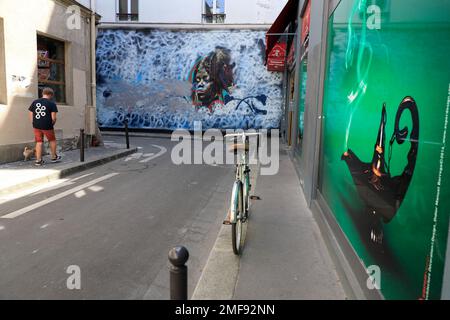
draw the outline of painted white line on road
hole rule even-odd
[[[88,188],[91,191],[95,192],[99,192],[104,190],[104,188],[100,186],[95,185]]]
[[[150,161],[162,155],[167,152],[167,149],[164,147],[156,145],[151,145],[154,147],[158,148],[160,151],[156,154],[149,157],[143,160],[139,161],[141,163],[145,163]]]
[[[70,182],[74,182],[82,179],[92,175],[96,173],[94,172],[90,173],[89,173],[76,178],[70,180]]]
[[[73,188],[49,198],[41,201],[34,204],[21,209],[2,216],[0,218],[12,219],[24,214],[41,207],[58,200],[84,189],[99,183],[100,182],[112,178],[120,173],[112,173],[96,179],[81,185]]]
[[[30,193],[31,194],[34,196],[37,195],[47,192],[51,191],[65,187],[75,184],[75,182],[88,177],[95,174],[95,172],[93,172],[68,180],[67,182],[67,179],[63,179],[60,181],[64,181],[61,184],[53,186],[54,187],[47,187],[43,189],[36,192]]]
[[[43,193],[72,185],[77,181],[92,175],[96,173],[94,172],[69,180],[70,179],[60,179],[53,181],[48,182],[41,185],[29,188],[23,191],[19,191],[0,197],[0,204],[6,203],[26,196],[31,195],[38,195]]]
[[[140,158],[141,156],[142,158],[143,153],[141,152],[137,153],[135,153],[127,157],[124,161],[127,162],[132,160],[136,160]]]
[[[6,203],[31,194],[38,194],[41,192],[45,192],[49,190],[54,189],[68,185],[73,184],[67,182],[67,179],[59,179],[57,180],[48,182],[38,186],[29,188],[24,191],[19,191],[8,194],[1,197],[0,198],[0,204]]]
[[[86,194],[85,190],[80,190],[82,191],[79,191],[74,194],[76,198],[80,198],[84,197],[87,193]]]

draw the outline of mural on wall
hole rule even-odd
[[[131,128],[156,129],[194,129],[194,122],[201,121],[203,129],[214,128],[229,129],[263,129],[278,128],[281,116],[282,102],[281,74],[268,72],[263,64],[264,44],[265,35],[264,31],[214,31],[112,30],[100,29],[97,41],[97,99],[98,119],[100,127],[123,127],[123,121],[127,119]]]

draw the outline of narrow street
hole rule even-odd
[[[118,0],[0,0],[0,300],[140,300],[153,319],[159,310],[164,314],[156,319],[243,318],[290,319],[302,309],[287,300],[450,300],[450,36],[450,0],[203,0],[179,1]],[[164,301],[159,309],[153,301]]]
[[[138,153],[69,177],[43,187],[40,191],[1,204],[0,215],[0,299],[168,299],[169,291],[167,254],[171,247],[180,244],[186,246],[190,250],[189,269],[189,293],[193,291],[225,215],[229,192],[234,177],[232,166],[191,165],[188,170],[183,166],[175,166],[170,159],[171,147],[176,143],[166,139],[138,137],[132,139],[132,144],[141,148]],[[73,265],[79,266],[81,271],[81,290],[68,290],[66,284],[69,274],[67,268]],[[122,137],[106,136],[105,140],[111,142],[122,142]]]

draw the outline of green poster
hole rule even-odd
[[[342,0],[329,20],[329,31],[323,112],[320,189],[341,228],[366,267],[375,266],[380,270],[380,290],[386,299],[440,299],[449,224],[450,202],[450,153],[448,120],[450,105],[450,0],[423,1],[419,0]]]
[[[299,140],[298,143],[298,147],[301,151],[303,141],[304,125],[304,119],[305,103],[307,83],[307,62],[308,60],[306,56],[301,62],[300,81],[300,87],[299,108],[298,117],[299,115],[298,122],[298,136]]]

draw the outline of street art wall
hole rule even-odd
[[[450,0],[443,0],[434,8],[415,0],[377,1],[355,0],[342,0],[329,21],[328,58],[324,98],[320,190],[344,233],[367,269],[380,272],[373,276],[381,282],[369,284],[368,289],[379,288],[386,299],[440,299],[441,293],[449,228],[450,198],[450,154],[448,120],[450,108],[450,62],[448,55],[450,48]],[[380,9],[380,16],[374,20],[371,13],[376,12],[372,5]]]
[[[131,128],[157,129],[194,129],[194,122],[201,121],[203,129],[214,128],[226,129],[249,128],[262,129],[278,128],[281,116],[282,104],[281,74],[268,72],[263,63],[265,33],[261,31],[188,31],[100,29],[97,41],[97,97],[98,119],[100,127],[123,127],[123,121],[127,119]]]

